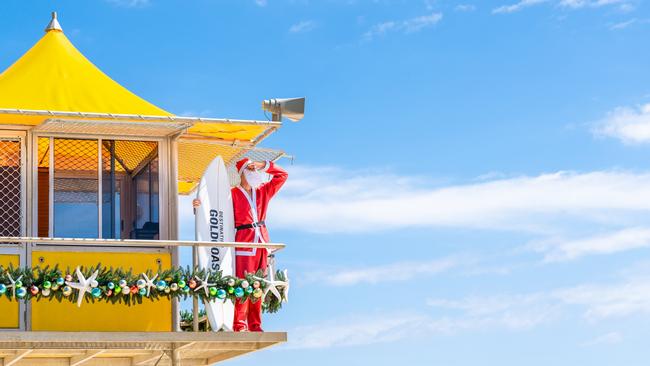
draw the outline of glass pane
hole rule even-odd
[[[54,139],[54,237],[86,238],[98,238],[98,233],[98,151],[97,140]]]
[[[102,232],[104,238],[127,238],[156,239],[158,234],[158,199],[157,195],[158,189],[157,142],[138,141],[104,140],[102,144]]]
[[[44,137],[38,138],[38,180],[37,184],[38,188],[38,237],[49,237],[49,204],[50,197],[49,195],[50,179],[49,169],[50,165],[49,161],[50,155],[50,138]]]
[[[0,236],[18,237],[22,235],[21,224],[22,213],[21,204],[21,145],[20,140],[0,139]]]

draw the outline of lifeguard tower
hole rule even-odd
[[[130,92],[99,70],[69,42],[54,13],[43,37],[17,61],[0,75],[0,265],[26,268],[56,266],[61,269],[102,265],[106,267],[130,269],[136,274],[179,265],[179,247],[211,244],[178,240],[178,195],[192,192],[208,164],[219,154],[228,165],[246,155],[262,160],[276,160],[282,152],[257,148],[258,143],[282,126],[279,118],[267,121],[180,117],[155,106]],[[80,308],[73,302],[42,298],[29,301],[9,300],[3,295],[0,299],[0,365],[207,365],[286,341],[286,333],[179,332],[179,300],[162,299],[129,306],[85,299]],[[281,249],[283,244],[264,244],[273,251]]]

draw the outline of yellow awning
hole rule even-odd
[[[75,48],[61,30],[49,30],[34,46],[17,61],[0,75],[0,108],[11,109],[106,113],[167,116],[171,114],[132,93],[110,78],[94,65]],[[0,123],[37,125],[44,121],[42,117],[1,114]]]

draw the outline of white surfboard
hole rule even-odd
[[[232,198],[227,169],[221,157],[217,157],[211,163],[206,170],[199,184],[196,197],[201,201],[201,205],[197,208],[195,217],[196,223],[196,240],[200,241],[225,242],[235,242],[235,230]],[[234,249],[216,246],[198,248],[199,266],[214,271],[221,270],[223,275],[235,275],[235,266]],[[213,301],[206,301],[205,306],[211,328],[215,331],[223,330],[232,331],[234,318],[234,304],[229,299],[224,302],[217,299]]]

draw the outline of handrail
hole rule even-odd
[[[285,248],[285,244],[281,243],[256,243],[234,242],[186,241],[188,240],[153,240],[131,239],[96,239],[74,238],[52,238],[30,237],[0,237],[0,243],[10,244],[13,243],[24,243],[41,244],[65,246],[117,246],[140,247],[181,247],[185,246],[190,247],[211,247],[216,246],[220,247],[255,248],[266,248],[274,251],[279,251]]]

